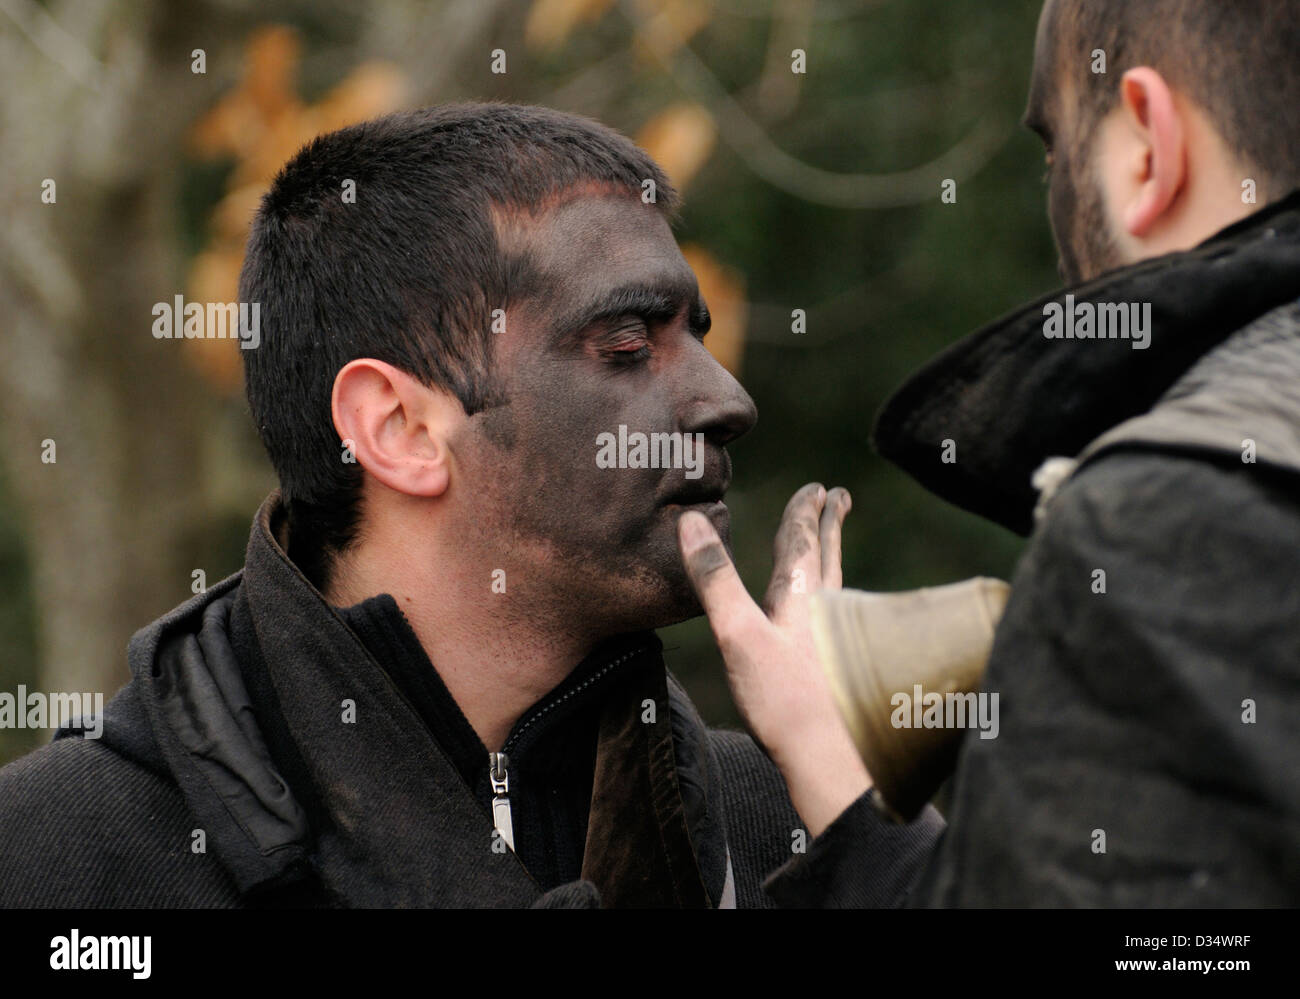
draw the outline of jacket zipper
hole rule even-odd
[[[511,808],[509,799],[508,756],[503,752],[489,752],[489,776],[493,793],[492,808],[493,822],[495,828],[509,849],[515,852]]]
[[[640,646],[615,659],[583,682],[557,699],[535,709],[516,725],[500,752],[489,752],[489,778],[493,795],[492,804],[492,815],[494,827],[511,851],[515,853],[512,815],[509,794],[508,751],[524,732],[540,717],[579,692],[624,662],[645,651],[648,646]]]

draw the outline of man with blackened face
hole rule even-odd
[[[703,346],[710,316],[661,210],[625,191],[577,192],[535,216],[507,222],[506,243],[527,271],[527,294],[508,310],[504,329],[493,341],[498,399],[455,429],[447,444],[464,479],[447,512],[466,553],[479,552],[484,570],[508,558],[507,574],[518,581],[505,608],[517,603],[527,614],[571,622],[584,642],[629,629],[663,626],[699,613],[676,548],[675,521],[684,509],[705,510],[725,537],[730,525],[723,498],[732,477],[725,445],[754,425],[755,407],[747,394]],[[674,433],[692,445],[701,434],[702,454],[688,454],[700,467],[607,467],[597,460],[601,435],[616,435]]]
[[[332,417],[340,440],[349,440],[364,477],[360,496],[365,524],[355,544],[335,558],[323,591],[330,603],[348,607],[380,593],[391,594],[445,677],[449,690],[486,744],[503,740],[520,713],[558,683],[595,644],[614,635],[672,624],[701,612],[677,551],[675,523],[685,509],[704,511],[724,537],[730,528],[724,497],[732,473],[725,445],[755,424],[753,401],[704,346],[709,314],[661,207],[616,184],[588,182],[548,193],[544,202],[525,210],[492,209],[491,225],[507,277],[498,320],[486,343],[485,397],[481,407],[468,412],[450,392],[422,384],[395,365],[370,357],[349,361],[334,379]],[[685,442],[676,468],[647,460],[611,466],[597,460],[602,437],[675,433]],[[491,677],[498,665],[508,670],[509,682]]]
[[[137,634],[130,653],[134,680],[109,707],[104,738],[86,779],[102,789],[148,772],[147,801],[116,806],[138,847],[129,859],[113,854],[91,822],[60,833],[79,868],[109,870],[89,887],[55,886],[63,904],[112,905],[147,896],[153,905],[493,906],[726,908],[808,903],[803,857],[790,855],[792,829],[815,838],[860,792],[861,766],[837,774],[810,799],[793,801],[777,764],[746,733],[708,729],[664,663],[655,629],[702,613],[679,551],[679,522],[696,515],[728,539],[729,443],[755,425],[755,403],[704,346],[710,314],[670,229],[677,196],[660,168],[624,137],[590,120],[541,108],[464,104],[390,116],[317,138],[287,163],[265,196],[250,238],[239,294],[261,306],[261,344],[244,353],[250,409],[281,483],[254,520],[244,569]],[[848,494],[811,485],[794,497],[778,538],[770,607],[794,612],[815,588],[840,586],[839,547]],[[880,827],[872,882],[883,903],[898,899],[938,834],[938,817],[919,830]],[[203,827],[207,852],[179,866],[175,846]],[[14,900],[50,899],[51,888],[16,884]],[[63,748],[73,769],[88,743],[70,739]]]

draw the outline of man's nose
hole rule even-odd
[[[699,350],[703,357],[693,361],[698,375],[691,380],[691,392],[688,397],[683,416],[683,430],[688,433],[702,433],[711,444],[721,447],[752,429],[757,419],[757,409],[753,400],[739,383],[700,343]]]

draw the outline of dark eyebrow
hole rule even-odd
[[[626,316],[639,316],[652,323],[665,323],[678,315],[684,305],[688,306],[687,322],[689,331],[700,338],[710,329],[711,317],[701,298],[694,280],[672,280],[659,283],[635,283],[615,288],[565,315],[554,326],[553,336],[556,342],[565,342],[575,338],[591,326],[604,321]]]

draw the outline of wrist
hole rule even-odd
[[[847,733],[840,725],[838,731],[822,729],[817,735],[792,741],[773,754],[773,760],[781,771],[796,811],[804,822],[811,837],[815,838],[853,803],[873,786],[872,778]]]

